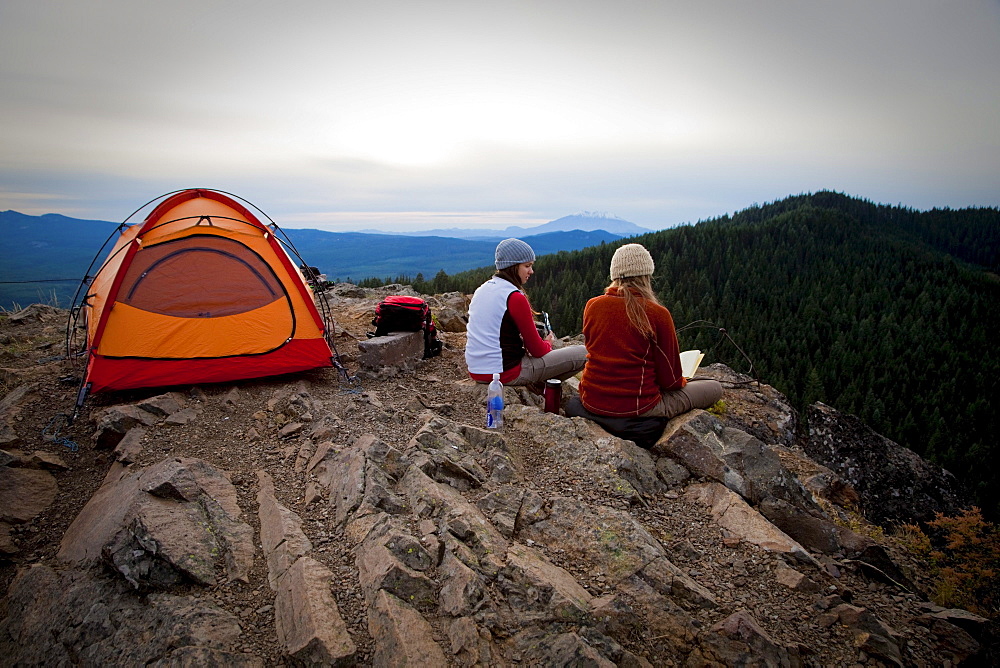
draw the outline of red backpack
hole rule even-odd
[[[422,298],[400,295],[393,295],[385,298],[377,305],[372,323],[376,328],[375,332],[369,333],[369,337],[383,336],[392,332],[407,331],[424,331],[424,359],[440,355],[443,345],[439,340],[431,311],[427,303]]]

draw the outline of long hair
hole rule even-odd
[[[653,290],[650,275],[643,276],[620,278],[614,279],[608,289],[616,288],[619,296],[624,299],[626,315],[629,323],[645,337],[651,339],[655,338],[655,334],[646,312],[646,302],[661,305]]]
[[[515,264],[496,271],[495,275],[505,279],[517,287],[518,289],[523,291],[523,284],[520,279],[517,269],[519,265]]]
[[[525,297],[529,304],[529,308],[533,314],[538,315],[538,312],[534,311],[526,292],[523,287],[523,283],[520,279],[517,269],[519,265],[516,264],[511,266],[499,269],[495,272],[495,276],[501,277],[514,285]]]

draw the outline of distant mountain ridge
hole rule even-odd
[[[303,257],[333,280],[356,282],[364,278],[411,277],[421,274],[428,278],[442,270],[449,274],[494,264],[496,239],[469,239],[435,236],[412,236],[358,233],[334,233],[317,230],[285,229],[285,233]],[[622,237],[603,231],[573,231],[555,232],[527,237],[537,256],[566,251],[571,251],[615,241]]]
[[[622,237],[645,234],[651,231],[626,220],[600,212],[585,212],[562,217],[535,227],[510,226],[503,229],[480,229],[458,228],[436,229],[402,233],[408,236],[435,236],[467,239],[486,238],[498,240],[511,237],[528,238],[555,232],[569,232],[577,230],[591,232],[602,231]]]
[[[9,309],[34,303],[44,303],[65,307],[69,306],[80,282],[101,247],[120,224],[104,221],[82,220],[55,214],[32,216],[13,211],[0,212],[0,231],[5,241],[0,253],[0,308]],[[441,271],[453,273],[493,264],[496,239],[466,239],[451,237],[329,232],[318,230],[281,228],[304,262],[317,268],[331,280],[358,281],[368,278],[416,277],[420,273],[429,279]],[[527,237],[538,256],[576,250],[618,240],[622,236],[605,231],[572,229],[567,231],[547,231]],[[110,250],[110,243],[93,266],[95,271]]]
[[[98,250],[115,231],[119,224],[105,221],[75,219],[58,214],[32,216],[9,210],[0,212],[0,231],[5,242],[0,249],[0,308],[9,309],[34,303],[42,303],[67,307],[72,299],[83,276]]]

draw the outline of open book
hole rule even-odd
[[[680,353],[680,359],[683,376],[688,379],[693,378],[705,355],[699,350],[688,350]]]

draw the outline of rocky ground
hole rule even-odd
[[[682,434],[651,455],[571,420],[542,413],[532,395],[507,389],[513,405],[499,443],[482,436],[483,410],[477,388],[466,381],[463,332],[442,332],[444,354],[404,369],[364,373],[352,384],[334,369],[216,386],[173,388],[175,408],[131,433],[129,448],[100,446],[101,426],[112,406],[136,406],[165,394],[164,389],[92,397],[71,426],[62,418],[73,410],[76,371],[63,360],[66,312],[39,308],[24,318],[0,318],[5,460],[0,476],[15,470],[48,470],[58,487],[50,503],[31,518],[4,516],[1,524],[0,591],[20,590],[29,571],[75,583],[63,536],[106,479],[152,468],[176,457],[202,461],[231,480],[240,520],[252,529],[253,552],[243,572],[231,569],[171,583],[160,591],[224,612],[239,628],[214,644],[233,664],[290,665],[327,655],[295,652],[279,625],[278,548],[267,544],[269,508],[301,531],[307,545],[294,554],[318,563],[352,648],[337,660],[362,665],[414,665],[418,655],[446,665],[810,665],[942,665],[987,661],[985,621],[940,609],[927,601],[927,571],[873,526],[837,507],[827,514],[830,525],[850,526],[828,552],[764,539],[719,517],[725,471],[716,478],[684,458]],[[726,381],[725,409],[713,427],[725,444],[738,431],[766,444],[797,480],[827,471],[804,455],[796,419],[779,394],[719,366],[707,371]],[[440,598],[432,604],[409,604],[369,565],[382,558],[371,541],[378,532],[418,539],[409,550],[429,554],[430,563],[391,567]],[[330,296],[340,351],[350,372],[357,373],[357,341],[364,340],[379,293],[343,290]],[[0,654],[21,664],[48,663],[54,655],[23,647],[33,604],[13,593],[0,601]],[[424,475],[459,494],[489,522],[478,528],[465,510],[463,531],[434,514]],[[364,501],[350,508],[335,498],[348,474],[344,457],[363,449],[368,464]],[[105,559],[90,571],[142,605],[162,604],[147,582],[130,588]],[[858,555],[875,542],[903,577]],[[454,557],[473,568],[462,594],[453,593]],[[160,664],[199,665],[198,654],[161,654]],[[776,496],[742,491],[751,506],[774,505]],[[616,538],[598,556],[594,535],[615,528]],[[99,654],[93,649],[62,661],[91,665]],[[386,489],[372,502],[376,460]],[[493,541],[508,553],[466,555]],[[470,460],[447,459],[438,448],[464,449]],[[11,504],[9,479],[0,481],[0,498]]]

